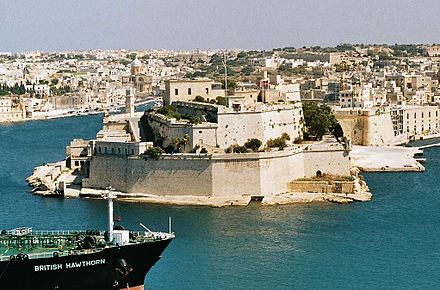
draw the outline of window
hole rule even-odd
[[[188,88],[188,95],[191,95],[192,93],[192,92],[191,88]]]
[[[131,154],[134,155],[134,149],[131,149]]]
[[[178,89],[175,89],[175,95],[178,95]]]
[[[422,111],[421,116],[421,118],[424,118],[424,113]]]
[[[105,153],[107,153],[107,147],[105,147],[104,150]]]
[[[429,110],[428,115],[429,119],[431,116],[431,112]]]
[[[416,119],[417,118],[417,114],[415,112],[414,114],[414,118]]]
[[[209,94],[209,88],[206,88],[206,94]]]
[[[98,147],[98,152],[101,153],[101,147]]]
[[[122,153],[121,152],[121,148],[118,148],[118,154]]]

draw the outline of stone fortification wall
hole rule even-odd
[[[206,119],[207,122],[217,123],[218,105],[202,103],[193,102],[189,102],[175,101],[173,105],[181,115],[187,115],[195,117],[199,117],[201,120]]]
[[[184,195],[207,196],[228,196],[248,194],[255,195],[266,195],[283,193],[287,192],[289,182],[295,179],[304,177],[303,156],[300,149],[250,154],[226,154],[209,156],[195,155],[164,155],[160,160],[146,159],[139,157],[105,156],[94,156],[91,161],[89,178],[83,180],[83,187],[100,189],[111,186],[118,191],[134,193],[144,193],[158,195]]]
[[[214,194],[219,196],[223,195],[238,194],[265,195],[284,193],[288,191],[288,182],[298,178],[304,177],[303,164],[303,157],[301,150],[295,149],[290,150],[247,154],[230,154],[216,155],[213,159],[213,190]]]
[[[212,196],[212,163],[206,158],[191,159],[191,158],[184,159],[172,158],[157,160],[138,157],[102,156],[94,156],[91,161],[90,170],[90,177],[83,180],[83,187],[94,188],[100,189],[110,186],[117,191],[133,193],[144,193],[158,195],[179,195]]]
[[[248,109],[241,111],[235,111],[230,108],[219,108],[218,123],[218,145],[222,148],[226,148],[232,145],[237,144],[242,145],[249,139],[256,138],[265,143],[270,139],[279,138],[283,132],[289,134],[292,140],[301,136],[302,128],[300,122],[302,115],[302,108],[292,105],[273,105],[271,106],[264,105],[258,106],[253,109]]]
[[[374,145],[372,146],[381,145],[387,145],[392,144],[395,138],[391,116],[389,112],[385,113],[371,116],[368,121],[368,143],[365,145]]]
[[[350,159],[347,154],[344,150],[331,150],[331,148],[318,148],[314,149],[304,150],[304,175],[307,177],[312,177],[318,175],[318,171],[322,174],[327,174],[345,176],[350,176]]]
[[[162,141],[162,146],[165,147],[169,145],[173,145],[176,138],[181,138],[185,135],[192,136],[192,124],[184,122],[179,122],[175,119],[167,119],[166,117],[159,114],[151,114],[148,118],[148,123],[154,133],[155,138],[154,143],[160,143],[159,138],[163,138]],[[190,138],[191,140],[194,138]],[[192,143],[191,146],[192,149]]]
[[[350,194],[354,193],[355,186],[354,185],[354,181],[334,181],[330,182],[326,181],[311,181],[300,180],[296,181],[289,182],[289,192],[303,192],[326,193],[345,193]]]
[[[346,137],[350,137],[353,145],[375,146],[392,144],[395,138],[394,133],[392,120],[389,111],[383,112],[379,112],[373,109],[369,110],[343,109],[334,113],[343,130]]]

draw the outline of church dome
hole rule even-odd
[[[131,67],[141,67],[142,65],[141,61],[140,60],[136,58],[136,60],[135,58],[131,64]]]

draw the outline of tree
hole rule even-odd
[[[230,146],[224,151],[227,153],[246,153],[248,152],[248,148],[247,147],[238,145],[239,144],[235,144]]]
[[[217,96],[219,97],[216,97],[216,101],[218,105],[226,106],[227,105],[226,98],[221,96]]]
[[[248,76],[252,74],[254,72],[255,68],[252,66],[247,66],[245,67],[240,71],[244,74]]]
[[[210,60],[210,63],[214,65],[219,65],[223,63],[223,57],[219,56],[218,54],[214,54],[214,56],[213,54]]]
[[[186,147],[188,145],[190,141],[190,136],[187,134],[185,134],[181,139],[181,145],[183,145],[183,150],[185,153]]]
[[[233,89],[237,87],[237,85],[236,81],[228,79],[227,82],[228,89]],[[225,83],[223,79],[222,84],[222,89],[225,89]]]
[[[282,150],[286,147],[287,147],[287,142],[285,141],[289,141],[291,139],[289,134],[288,134],[284,132],[281,136],[274,139],[270,139],[266,142],[266,146],[270,148],[278,147],[281,151]]]
[[[328,133],[336,134],[340,134],[339,128],[336,129],[338,123],[330,108],[326,105],[318,105],[314,103],[304,103],[303,107],[305,126],[309,137],[312,136],[316,137],[320,141],[324,135]]]
[[[204,98],[202,96],[198,95],[197,95],[194,100],[196,102],[206,102]]]
[[[243,51],[242,51],[237,54],[237,58],[246,58],[247,57],[247,53]]]
[[[252,139],[248,139],[248,140],[244,145],[245,147],[250,149],[255,152],[257,152],[260,147],[261,147],[262,143],[259,139],[253,138]]]
[[[289,134],[285,132],[283,134],[282,132],[281,138],[287,141],[290,141],[291,139]]]
[[[145,152],[145,156],[146,155],[156,160],[158,160],[160,157],[164,152],[164,150],[162,148],[158,147],[150,147],[152,148],[148,148]]]

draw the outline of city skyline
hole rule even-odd
[[[45,0],[34,2],[25,0],[18,2],[6,0],[0,13],[0,51],[48,51],[104,49],[210,49],[234,48],[251,49],[265,49],[290,46],[298,47],[307,46],[332,46],[342,43],[437,43],[439,39],[440,24],[433,22],[435,11],[439,11],[440,3],[430,0],[415,3],[408,1],[354,1],[332,0],[324,2],[318,1],[296,1],[278,0],[275,5],[266,1],[251,1],[247,0],[236,2],[229,0],[219,2],[194,0],[184,1],[173,0],[162,3],[158,1],[132,0],[114,3],[99,0],[91,2],[80,0],[72,2]]]

